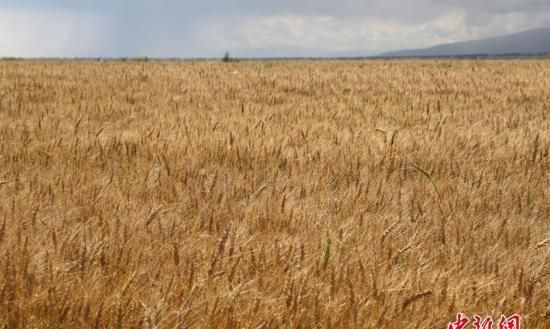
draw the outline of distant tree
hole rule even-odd
[[[222,59],[223,60],[221,61],[226,63],[231,61],[231,59],[230,55],[228,51],[226,51]]]

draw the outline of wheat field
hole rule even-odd
[[[446,328],[458,312],[484,315],[520,314],[525,328],[550,328],[550,60],[469,61],[465,60],[409,61],[188,62],[136,61],[122,62],[0,61],[0,328]]]

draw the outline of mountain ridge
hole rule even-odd
[[[409,49],[385,52],[378,55],[382,57],[428,57],[451,56],[461,56],[484,55],[493,56],[510,55],[537,55],[550,54],[550,27],[544,27],[526,31],[481,39],[450,43],[441,44],[426,48]]]

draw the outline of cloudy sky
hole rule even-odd
[[[23,57],[119,57],[141,56],[160,57],[220,57],[227,49],[233,56],[301,56],[370,55],[389,50],[430,46],[434,44],[486,37],[550,25],[550,0],[270,0],[77,0],[0,0],[0,57],[12,56]]]

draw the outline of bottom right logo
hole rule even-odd
[[[494,327],[494,322],[492,317],[488,316],[483,318],[478,315],[474,315],[473,320],[471,322],[472,326],[476,329],[521,329],[521,316],[516,314],[509,316],[502,315],[498,321],[498,327]],[[470,323],[470,319],[465,315],[461,313],[458,313],[454,322],[449,323],[447,329],[463,329],[467,328],[468,324]]]

